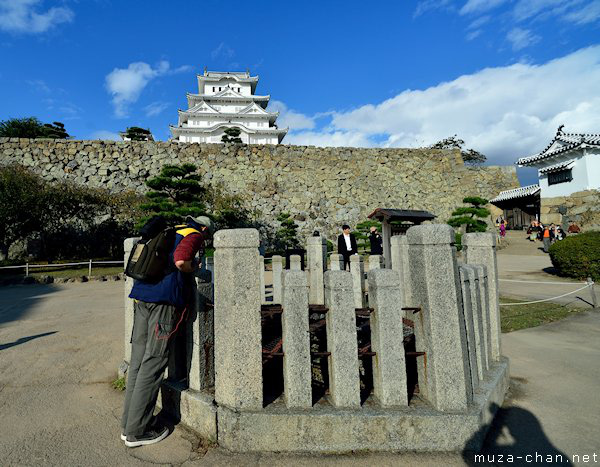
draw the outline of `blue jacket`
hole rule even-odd
[[[129,296],[131,298],[150,303],[162,303],[182,307],[190,303],[191,294],[193,282],[191,274],[176,270],[166,275],[159,283],[148,283],[136,280]],[[170,261],[172,265],[174,261],[174,253],[181,240],[192,233],[200,233],[194,228],[186,226],[178,226],[175,237],[174,245],[170,254]]]

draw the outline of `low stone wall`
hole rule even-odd
[[[574,221],[584,230],[600,230],[600,190],[584,190],[565,197],[541,198],[540,203],[541,222],[545,224],[553,223],[561,225],[566,230],[570,221]]]
[[[221,185],[229,192],[241,195],[250,208],[258,210],[264,220],[273,222],[279,212],[290,212],[300,227],[300,234],[309,235],[315,228],[332,239],[343,222],[353,225],[364,220],[376,207],[385,207],[428,210],[438,216],[438,221],[445,221],[466,196],[475,195],[490,199],[501,191],[519,186],[514,167],[489,166],[474,168],[465,166],[458,151],[425,149],[335,148],[321,148],[309,146],[267,145],[235,145],[159,142],[137,142],[34,140],[14,138],[0,138],[0,164],[19,163],[40,173],[48,180],[67,180],[93,187],[104,187],[114,191],[134,190],[144,192],[147,177],[157,174],[164,164],[192,163],[198,166],[203,182],[213,186]]]

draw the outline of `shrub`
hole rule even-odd
[[[580,279],[584,279],[590,277],[595,281],[600,280],[600,232],[588,232],[581,234],[570,236],[561,241],[554,243],[549,250],[550,257],[553,265],[558,271],[560,275]]]

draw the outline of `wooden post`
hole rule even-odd
[[[383,255],[384,261],[383,268],[391,268],[391,262],[392,264],[391,257],[391,226],[386,218],[382,222],[382,235],[383,251]]]

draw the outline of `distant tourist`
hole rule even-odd
[[[539,222],[537,220],[533,220],[530,226],[527,231],[528,236],[530,241],[534,241],[540,238],[541,227]]]
[[[543,244],[543,251],[547,254],[551,243],[551,231],[549,226],[545,226],[543,230],[542,238]]]
[[[506,234],[506,228],[505,221],[503,220],[501,220],[499,228],[500,232],[500,236],[501,238],[505,238]]]
[[[370,255],[383,255],[382,239],[382,235],[378,232],[376,227],[372,226],[370,229],[369,239],[370,245]]]
[[[212,221],[208,217],[202,216],[195,218],[188,216],[185,226],[178,226],[169,258],[172,266],[160,281],[144,282],[136,279],[129,297],[134,299],[134,318],[130,364],[128,370],[123,414],[121,422],[122,428],[121,438],[127,447],[135,447],[159,442],[169,434],[168,428],[158,426],[153,423],[153,413],[169,356],[169,342],[184,319],[186,310],[191,304],[194,283],[192,273],[199,267],[195,259],[197,253],[204,248],[204,242],[211,238],[214,230]]]
[[[344,261],[343,266],[345,271],[347,266],[349,271],[350,267],[350,256],[358,253],[357,243],[354,235],[350,231],[350,226],[345,224],[342,227],[343,233],[338,236],[338,253],[342,255]]]
[[[570,234],[577,234],[581,232],[581,228],[573,221],[571,221],[570,220],[569,225],[567,232]]]
[[[561,226],[556,226],[555,234],[555,238],[556,240],[560,240],[564,239],[566,235],[564,231]]]

